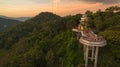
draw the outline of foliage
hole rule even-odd
[[[84,64],[82,46],[83,45],[79,43],[76,37],[76,36],[75,32],[72,32],[71,29],[80,22],[79,21],[81,14],[78,14],[73,16],[69,16],[61,17],[56,15],[49,12],[43,12],[31,19],[26,21],[26,22],[19,24],[7,31],[0,33],[0,67],[79,67]],[[120,14],[118,11],[117,13],[111,12],[106,11],[106,13],[100,10],[95,13],[90,12],[92,11],[87,11],[86,13],[88,16],[88,26],[91,28],[96,29],[99,33],[99,35],[103,35],[106,38],[107,42],[107,46],[103,48],[100,49],[99,60],[98,65],[101,67],[119,67],[120,65],[120,45],[120,36],[119,38],[120,32],[119,28],[120,24]]]
[[[0,32],[4,30],[8,29],[20,23],[20,21],[15,20],[11,19],[7,19],[3,18],[0,17]]]

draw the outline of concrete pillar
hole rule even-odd
[[[94,57],[94,51],[95,53],[94,49],[94,45],[92,48],[92,52],[91,61],[93,61]]]
[[[94,67],[97,67],[97,63],[98,57],[99,47],[96,47],[95,56],[95,60]]]
[[[89,52],[88,49],[89,51],[89,46],[86,46],[86,53],[85,57],[86,55],[85,60],[85,67],[89,66],[88,65],[88,56]]]
[[[86,45],[83,45],[84,57],[84,61],[86,57]]]

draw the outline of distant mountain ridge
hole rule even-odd
[[[17,18],[13,18],[13,19],[21,21],[25,21],[31,19],[33,17],[15,17]]]
[[[2,15],[0,15],[0,18],[10,19],[22,21],[25,21],[33,17],[10,17]]]
[[[8,19],[4,18],[0,18],[0,31],[7,29],[16,25],[20,22],[21,22],[21,21],[10,19],[6,18]]]

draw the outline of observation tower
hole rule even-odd
[[[92,30],[87,28],[87,23],[88,19],[86,15],[84,15],[81,17],[80,24],[78,24],[78,26],[73,28],[72,30],[75,32],[76,32],[77,36],[77,38],[81,44],[83,44],[84,57],[85,63],[85,67],[88,67],[88,59],[91,59],[89,60],[94,61],[94,67],[98,67],[97,66],[98,57],[99,47],[104,47],[106,44],[106,40],[101,36],[99,36],[92,31]]]

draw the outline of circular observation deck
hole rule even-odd
[[[106,40],[96,41],[92,41],[88,40],[83,37],[81,37],[79,41],[83,44],[89,46],[102,47],[106,45]]]

